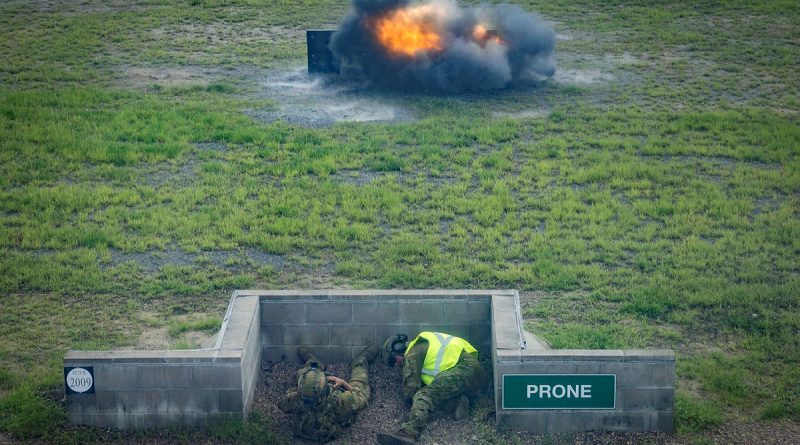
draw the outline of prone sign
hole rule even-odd
[[[503,409],[615,409],[616,393],[616,375],[610,374],[503,374],[502,405]]]

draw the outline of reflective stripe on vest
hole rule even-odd
[[[461,352],[465,350],[470,353],[477,352],[475,348],[465,340],[448,334],[427,331],[419,334],[409,345],[406,351],[407,354],[420,338],[422,338],[428,341],[428,349],[423,362],[421,379],[424,384],[430,384],[438,374],[451,368],[457,364],[461,354]]]

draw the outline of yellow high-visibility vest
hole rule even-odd
[[[469,353],[478,352],[472,345],[465,340],[451,335],[442,333],[425,331],[420,333],[408,346],[406,350],[406,355],[420,338],[427,340],[429,345],[423,363],[421,379],[425,385],[430,384],[438,374],[456,365],[460,357],[461,353],[465,350]]]

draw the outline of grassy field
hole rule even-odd
[[[514,1],[555,23],[559,71],[586,82],[549,82],[538,89],[452,97],[413,95],[399,99],[418,119],[396,124],[342,123],[320,129],[257,121],[249,111],[276,107],[260,93],[259,79],[272,69],[302,65],[305,55],[304,28],[333,27],[348,9],[345,0],[261,1],[24,2],[11,0],[0,4],[0,285],[0,430],[22,439],[73,442],[95,437],[85,430],[64,427],[62,356],[68,348],[104,349],[137,346],[146,332],[162,330],[170,347],[195,347],[187,333],[217,328],[232,289],[305,287],[520,288],[527,327],[559,348],[673,348],[678,356],[677,428],[681,437],[702,442],[704,430],[740,420],[800,422],[800,27],[800,5],[795,1],[658,2]],[[221,428],[208,433],[225,440],[245,434]]]

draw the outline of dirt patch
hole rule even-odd
[[[372,122],[379,123],[408,121],[414,118],[411,111],[400,105],[399,101],[368,89],[368,85],[360,81],[348,82],[335,76],[315,75],[308,74],[306,67],[297,67],[290,70],[272,71],[258,81],[261,88],[259,96],[272,100],[278,105],[274,108],[252,110],[247,113],[258,120],[265,122],[283,121],[288,123],[311,127],[320,127],[327,126],[340,122]]]
[[[151,312],[142,312],[139,316],[146,326],[140,335],[137,344],[132,347],[119,348],[122,350],[157,350],[174,349],[178,346],[191,349],[212,347],[217,334],[208,332],[198,331],[189,331],[181,333],[176,336],[170,335],[170,326],[181,322],[205,318],[211,316],[210,314],[196,313],[189,315],[171,316],[168,323],[161,320],[161,318],[158,314]]]
[[[549,114],[549,112],[542,110],[523,110],[515,112],[495,111],[494,110],[491,114],[492,117],[499,118],[522,119],[531,120],[542,119],[546,118]]]
[[[207,68],[187,66],[167,66],[145,67],[130,66],[124,65],[119,68],[117,78],[117,82],[122,86],[140,89],[156,86],[163,88],[174,87],[183,87],[197,85],[205,85],[210,83],[220,77],[220,70],[213,68]]]

